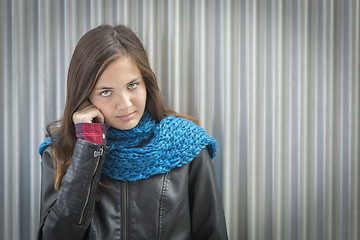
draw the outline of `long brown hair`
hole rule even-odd
[[[73,53],[68,72],[67,81],[67,94],[63,117],[59,120],[52,123],[47,126],[47,131],[52,140],[52,152],[56,174],[55,189],[60,189],[62,179],[69,167],[76,142],[76,134],[72,117],[78,108],[89,96],[101,75],[110,63],[123,56],[129,56],[134,59],[141,73],[145,83],[147,92],[146,107],[157,122],[169,115],[184,117],[192,121],[197,122],[195,119],[178,114],[175,112],[165,108],[160,90],[158,86],[156,77],[150,66],[147,54],[141,42],[133,31],[125,26],[119,25],[114,27],[106,25],[102,25],[87,32],[79,41]]]

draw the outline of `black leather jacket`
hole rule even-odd
[[[136,182],[126,182],[113,180],[101,174],[101,170],[108,148],[104,146],[78,139],[75,148],[72,161],[66,174],[63,178],[59,193],[54,188],[54,173],[50,147],[47,148],[42,157],[42,172],[41,215],[38,239],[64,239],[68,240],[77,239],[179,239],[227,239],[227,235],[223,209],[215,177],[212,161],[206,149],[202,150],[200,154],[190,163],[174,169],[168,173],[153,176],[145,180],[140,180]],[[100,199],[95,200],[96,194]]]

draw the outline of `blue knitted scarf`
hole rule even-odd
[[[168,172],[177,167],[180,167],[190,162],[199,154],[202,149],[206,147],[211,157],[215,158],[217,145],[215,140],[207,135],[203,129],[195,124],[179,117],[169,116],[165,118],[158,123],[156,123],[151,114],[146,111],[138,124],[135,128],[128,130],[121,130],[110,127],[107,133],[107,144],[110,148],[103,165],[102,172],[105,175],[113,179],[125,181],[135,181],[148,178],[151,176]],[[142,147],[144,140],[146,144]]]

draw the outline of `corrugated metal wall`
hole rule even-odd
[[[1,154],[0,171],[0,239],[34,239],[39,219],[40,163],[37,147],[44,137],[46,124],[60,117],[64,106],[66,74],[71,55],[77,41],[86,31],[100,24],[126,24],[138,33],[148,51],[154,70],[157,74],[167,105],[178,111],[190,113],[199,118],[206,131],[217,139],[219,146],[218,156],[214,162],[222,192],[230,239],[360,239],[359,131],[360,92],[359,79],[359,41],[360,4],[358,0],[277,0],[209,1],[201,0],[169,1],[165,0],[149,1],[74,1],[20,0],[16,1],[0,0],[0,66],[1,90],[0,147]]]

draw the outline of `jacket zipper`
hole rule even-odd
[[[126,182],[123,182],[123,217],[124,215],[123,224],[124,230],[123,228],[124,238],[126,240],[127,238],[127,187]]]
[[[94,157],[97,158],[96,163],[96,165],[92,175],[92,179],[93,178],[98,168],[100,161],[102,154],[103,156],[103,151],[104,147],[102,145],[99,150],[100,151],[94,151]],[[81,212],[79,223],[80,225],[82,222],[83,218],[86,207],[87,207],[90,195],[92,183],[92,180],[90,185],[89,185],[87,194],[84,205]]]

